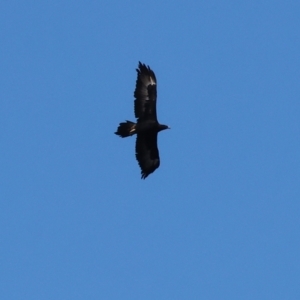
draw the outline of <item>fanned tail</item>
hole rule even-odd
[[[130,136],[136,133],[136,123],[126,120],[128,121],[120,123],[115,134],[118,135],[123,138],[126,137]]]

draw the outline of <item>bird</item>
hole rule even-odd
[[[150,67],[140,62],[139,62],[137,70],[137,76],[136,85],[134,93],[134,111],[136,122],[128,121],[120,123],[115,133],[117,135],[123,138],[136,135],[135,156],[141,170],[141,179],[145,179],[160,166],[159,150],[157,144],[158,132],[171,128],[168,126],[158,122],[156,109],[157,95],[157,82],[155,74]]]

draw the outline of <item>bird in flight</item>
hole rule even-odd
[[[135,155],[141,170],[141,178],[145,179],[148,175],[152,173],[159,167],[160,163],[159,153],[157,145],[157,140],[158,132],[170,128],[166,125],[160,124],[157,119],[156,109],[157,93],[157,83],[155,74],[149,67],[139,61],[138,69],[136,69],[137,73],[136,87],[134,93],[135,100],[134,101],[134,111],[137,122],[128,121],[120,123],[115,134],[123,138],[136,134],[137,136],[136,140]]]

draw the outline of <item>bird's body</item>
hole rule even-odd
[[[128,137],[137,134],[136,145],[136,158],[141,169],[142,178],[144,179],[158,168],[160,164],[159,153],[157,146],[157,133],[170,127],[158,123],[156,112],[157,88],[157,84],[155,74],[149,67],[139,62],[139,68],[137,69],[138,77],[137,75],[136,88],[134,94],[135,99],[134,104],[134,112],[137,119],[136,123],[129,121],[120,123],[115,133],[121,137]]]

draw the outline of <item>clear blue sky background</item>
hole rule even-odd
[[[142,1],[30,1],[3,1],[0,5],[0,124],[1,128],[0,161],[1,174],[0,199],[0,298],[4,300],[33,299],[173,299],[300,299],[300,125],[300,1]],[[172,128],[159,134],[161,167],[143,182],[134,155],[135,138],[121,139],[113,134],[119,122],[127,119],[134,120],[133,100],[138,60],[150,65],[158,79],[158,119]]]

